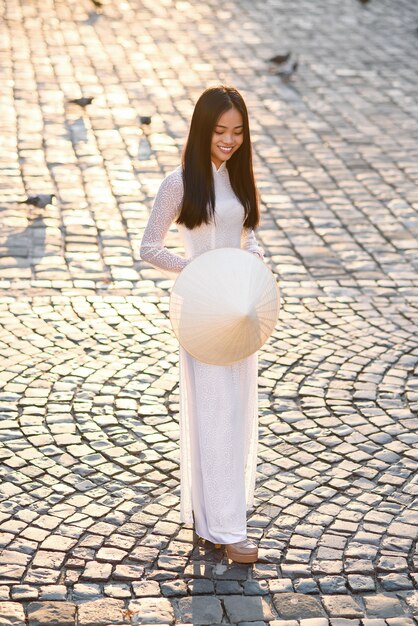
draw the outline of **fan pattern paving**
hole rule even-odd
[[[5,296],[2,309],[3,343],[9,357],[4,372],[2,436],[2,571],[4,583],[29,594],[38,588],[66,584],[79,590],[100,584],[107,588],[128,589],[131,582],[160,576],[171,581],[193,579],[196,560],[209,559],[215,579],[219,553],[192,550],[190,530],[178,524],[177,352],[167,319],[168,295],[156,289],[153,296],[89,295],[21,298],[18,305]],[[355,316],[349,302],[310,298],[306,305],[290,297],[284,302],[278,329],[260,354],[260,446],[255,507],[249,518],[250,534],[260,540],[260,562],[254,574],[258,585],[265,579],[274,597],[277,584],[304,594],[412,590],[418,556],[416,546],[418,527],[416,496],[418,370],[417,309],[406,303],[383,303],[358,296]]]
[[[0,105],[5,125],[0,163],[0,538],[0,625],[51,626],[61,619],[62,626],[100,626],[137,624],[252,623],[276,626],[416,626],[418,619],[418,245],[416,28],[418,7],[412,0],[369,2],[253,0],[202,3],[136,0],[105,4],[8,0],[2,9],[3,90]],[[251,114],[255,169],[262,200],[262,224],[256,236],[280,285],[281,309],[276,329],[259,354],[259,459],[254,506],[248,514],[249,534],[259,542],[260,561],[252,567],[234,565],[208,543],[193,547],[191,526],[179,524],[179,430],[178,347],[168,319],[171,280],[139,259],[139,244],[160,180],[177,165],[193,104],[205,85],[220,80],[235,84],[244,94]],[[296,73],[286,80],[272,72],[267,59],[288,49],[300,57]],[[55,194],[54,203],[21,204],[28,195]],[[169,250],[181,255],[180,241],[173,228],[166,239]],[[84,108],[68,101],[81,96],[95,98]],[[227,43],[219,46],[219,33],[228,31]]]

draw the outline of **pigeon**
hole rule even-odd
[[[92,102],[94,98],[92,97],[80,97],[82,98],[72,99],[68,101],[71,103],[73,103],[79,105],[79,106],[84,107],[92,103]]]
[[[55,194],[37,194],[39,195],[29,196],[23,203],[31,205],[37,207],[41,208],[45,208],[48,204],[52,204],[52,200],[56,197]]]
[[[140,123],[146,125],[150,125],[151,123],[151,116],[140,116]]]
[[[276,55],[269,59],[269,61],[275,64],[279,65],[287,62],[291,56],[291,52],[290,51],[284,54],[280,54]]]
[[[276,74],[280,76],[284,79],[288,79],[292,77],[293,74],[297,71],[298,65],[298,59],[291,64],[277,70]]]
[[[84,23],[91,25],[93,25],[99,20],[101,13],[96,10],[92,11],[91,10],[88,14],[89,17],[88,18]]]

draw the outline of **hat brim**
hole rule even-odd
[[[184,268],[175,282],[171,292],[169,312],[173,330],[181,346],[191,355],[204,363],[218,365],[228,365],[239,361],[256,352],[266,341],[274,329],[278,318],[280,303],[279,287],[271,271],[256,255],[238,248],[218,248],[201,254]]]

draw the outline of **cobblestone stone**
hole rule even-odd
[[[357,600],[349,596],[335,595],[327,595],[321,597],[322,602],[328,613],[331,617],[353,618],[362,616],[363,612]]]
[[[28,610],[29,626],[74,626],[75,620],[76,608],[73,603],[65,602],[50,602],[35,602],[28,605]]]
[[[25,626],[25,614],[22,605],[16,602],[8,602],[0,601],[0,617],[1,623],[5,626]]]
[[[121,600],[110,598],[105,598],[83,603],[78,606],[78,621],[81,626],[108,626],[112,624],[116,625],[123,624],[129,624],[129,620],[126,616],[126,612],[124,606],[124,602]]]
[[[232,595],[223,597],[223,603],[227,617],[230,621],[230,623],[236,623],[244,621],[253,621],[260,620],[271,621],[275,616],[269,604],[269,601],[264,597],[257,596],[247,597],[243,597],[240,595]]]
[[[200,596],[181,598],[178,602],[178,606],[180,614],[180,618],[186,622],[190,622],[198,624],[213,623],[219,623],[222,619],[223,612],[221,602],[219,598],[211,596]],[[155,610],[151,608],[151,615],[155,615]],[[141,616],[143,610],[141,606]]]
[[[367,615],[371,617],[379,617],[388,618],[402,616],[404,615],[404,611],[397,597],[382,594],[378,594],[373,596],[364,596],[364,602],[366,607]]]
[[[289,620],[294,619],[298,620],[304,618],[325,616],[325,613],[317,599],[311,596],[293,593],[284,593],[282,594],[274,594],[273,599],[274,605],[280,618],[281,617]]]

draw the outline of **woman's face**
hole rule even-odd
[[[218,169],[223,162],[229,160],[232,154],[237,151],[243,142],[244,136],[244,131],[242,115],[234,106],[221,115],[218,119],[213,131],[211,146],[211,159]]]

